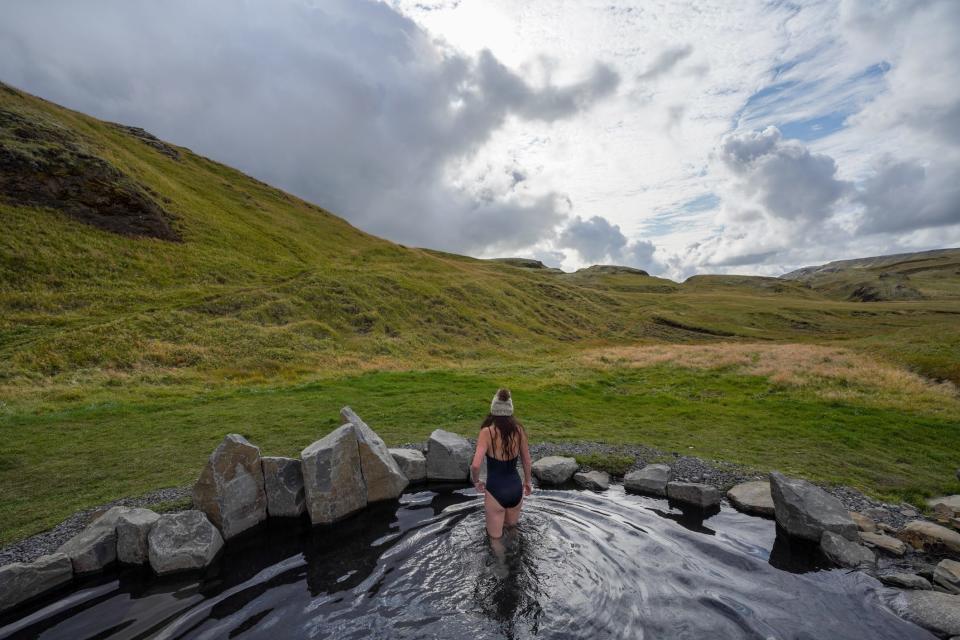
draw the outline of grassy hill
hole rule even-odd
[[[695,276],[682,284],[609,265],[566,274],[515,259],[490,261],[397,245],[364,233],[331,213],[140,130],[96,120],[0,84],[0,393],[0,480],[6,489],[0,501],[0,543],[40,530],[80,507],[191,480],[214,443],[228,431],[243,432],[273,454],[292,454],[335,425],[338,406],[350,403],[391,443],[423,439],[437,426],[472,434],[495,386],[512,385],[534,439],[639,442],[806,474],[817,479],[849,483],[882,495],[911,498],[950,489],[960,443],[960,405],[953,384],[960,383],[960,280],[956,250],[911,266],[906,261],[781,279],[740,276]],[[905,278],[919,295],[867,303],[850,294],[851,285],[889,280]]]

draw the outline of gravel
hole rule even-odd
[[[52,553],[63,544],[83,529],[92,520],[113,506],[150,507],[164,502],[180,500],[191,497],[191,485],[161,489],[136,498],[124,498],[93,508],[78,512],[48,531],[30,537],[0,549],[0,566],[15,562],[29,562],[41,556]]]

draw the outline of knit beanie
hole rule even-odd
[[[494,416],[512,416],[514,412],[514,409],[511,397],[504,401],[499,399],[499,391],[495,393],[491,402],[490,414]]]

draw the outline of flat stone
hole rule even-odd
[[[302,464],[299,459],[283,457],[265,457],[261,458],[263,472],[268,514],[272,517],[300,517],[306,510],[306,503]]]
[[[184,512],[163,514],[152,527],[148,536],[148,555],[150,564],[155,572],[162,575],[182,571],[201,569],[207,566],[213,561],[224,544],[224,540],[219,531],[210,521],[204,513],[198,510],[189,510]]]
[[[609,487],[610,477],[607,472],[596,470],[586,472],[577,472],[574,476],[574,480],[577,485],[590,490],[599,491],[606,491]]]
[[[907,589],[929,590],[933,587],[930,582],[921,576],[907,573],[892,573],[879,576],[879,580],[886,585]]]
[[[410,482],[392,456],[383,440],[349,407],[343,407],[340,412],[343,422],[354,425],[361,465],[361,469],[366,488],[368,502],[397,499]]]
[[[433,481],[452,481],[463,482],[467,481],[474,452],[473,446],[463,436],[439,429],[435,429],[431,434],[428,440],[426,459],[427,459],[427,479]]]
[[[62,553],[70,557],[75,574],[84,574],[100,571],[117,560],[117,541],[116,526],[120,516],[129,511],[130,507],[112,507],[80,532],[57,549],[57,553]]]
[[[861,532],[866,532],[873,533],[877,531],[877,525],[875,521],[865,514],[854,511],[848,513],[856,525]]]
[[[667,497],[674,501],[705,509],[719,506],[721,499],[719,490],[711,485],[697,483],[675,482],[669,482],[666,488]]]
[[[740,511],[767,516],[773,516],[775,512],[769,481],[761,480],[741,483],[731,488],[726,495],[731,504]]]
[[[922,590],[902,591],[891,601],[891,608],[903,618],[942,636],[952,636],[960,634],[960,596],[932,591]]]
[[[410,483],[424,482],[427,478],[426,457],[421,451],[413,449],[399,448],[389,450],[395,461]]]
[[[29,563],[13,563],[0,567],[0,611],[4,611],[70,582],[73,576],[72,560],[63,552],[43,556]]]
[[[330,524],[364,508],[367,503],[366,486],[363,479],[355,427],[349,423],[341,426],[303,450],[301,456],[307,510],[313,524]]]
[[[152,510],[143,508],[132,508],[120,516],[116,523],[117,543],[117,558],[120,562],[128,564],[145,564],[149,561],[148,552],[148,536],[149,532],[160,516]]]
[[[770,474],[771,492],[775,506],[775,518],[782,529],[789,535],[819,542],[824,531],[833,531],[852,541],[859,540],[857,526],[839,500],[818,487],[802,479],[790,478],[774,471]]]
[[[878,533],[861,531],[859,535],[861,541],[868,546],[875,547],[896,556],[902,556],[906,553],[907,545],[902,541],[893,537]]]
[[[832,531],[824,531],[821,538],[820,547],[826,557],[837,566],[848,568],[867,566],[873,566],[877,563],[873,551],[857,543],[851,541],[839,534]]]
[[[673,471],[667,464],[650,464],[638,470],[627,473],[624,478],[624,486],[627,491],[656,496],[666,496],[666,486],[673,478]]]
[[[949,559],[942,559],[936,566],[933,575],[933,583],[939,587],[950,593],[956,594],[960,594],[960,562]]]
[[[886,518],[889,517],[891,512],[887,509],[883,507],[870,507],[862,510],[862,513],[875,521],[881,521]]]
[[[210,455],[193,490],[194,506],[205,513],[210,521],[219,529],[225,539],[229,539],[265,520],[267,516],[267,502],[263,476],[260,449],[238,434],[228,434]]]
[[[877,526],[877,530],[882,533],[889,534],[898,534],[898,529],[886,523],[880,522]]]
[[[944,496],[932,498],[927,500],[927,503],[930,508],[935,510],[938,505],[944,505],[952,514],[960,513],[960,495],[952,495],[948,496]]]
[[[532,465],[532,473],[543,485],[561,485],[571,480],[580,467],[574,458],[570,457],[554,456],[546,456],[535,461]]]
[[[916,549],[933,551],[946,549],[960,554],[960,533],[953,531],[935,523],[923,520],[918,520],[908,523],[898,534],[899,538]]]

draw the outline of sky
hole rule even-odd
[[[485,257],[526,256],[569,270],[596,263],[625,264],[678,280],[697,273],[781,274],[798,267],[840,259],[960,245],[960,0],[813,0],[806,2],[738,0],[565,1],[561,0],[204,0],[5,0],[0,6],[0,81],[101,118],[136,125],[316,203],[365,230],[401,243]]]

